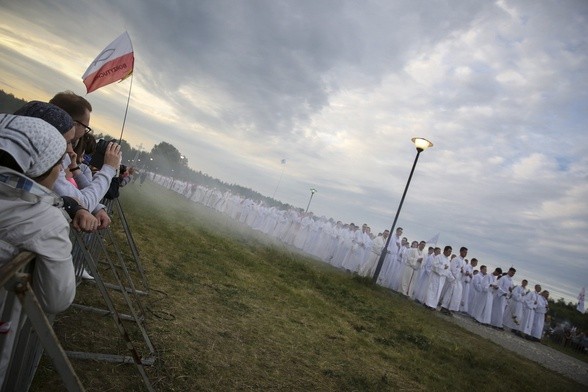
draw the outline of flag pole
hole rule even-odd
[[[128,96],[122,125],[121,132],[119,140],[119,145],[122,141],[122,138],[126,121],[129,105],[131,94],[133,79],[134,73],[135,72],[131,73],[131,78]]]

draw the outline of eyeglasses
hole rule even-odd
[[[80,125],[85,128],[85,134],[87,134],[92,133],[92,129],[87,125],[86,125],[79,121],[75,120],[74,121],[74,122]]]

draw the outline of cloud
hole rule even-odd
[[[50,6],[39,1],[6,4],[6,27],[0,28],[0,68],[15,81],[8,84],[29,98],[48,96],[59,90],[82,88],[79,77],[100,49],[125,29],[131,34],[136,54],[136,69],[126,134],[132,143],[156,144],[164,140],[177,146],[197,170],[272,195],[280,175],[282,157],[288,160],[277,196],[289,203],[305,207],[311,186],[319,190],[311,202],[315,212],[347,221],[368,222],[375,228],[387,228],[392,222],[416,153],[410,139],[416,135],[430,139],[435,146],[421,155],[399,221],[411,238],[429,238],[440,231],[441,241],[464,246],[489,264],[514,264],[527,274],[556,281],[563,288],[586,284],[587,268],[581,265],[584,240],[588,235],[586,206],[588,97],[588,4],[581,0],[564,3],[486,2],[458,1],[431,4],[408,1],[376,1],[359,4],[353,1],[292,2],[288,1],[209,2],[134,0],[123,2],[63,2]],[[94,108],[93,122],[100,128],[117,129],[125,106],[127,85],[120,84],[90,95]],[[86,14],[103,23],[88,23]]]

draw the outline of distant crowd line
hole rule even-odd
[[[543,335],[548,304],[549,292],[536,283],[533,290],[527,289],[528,281],[523,279],[519,286],[512,281],[517,269],[511,268],[504,273],[499,267],[490,273],[485,265],[478,267],[477,258],[467,259],[468,249],[462,246],[455,255],[451,246],[440,247],[430,246],[424,241],[410,241],[402,236],[403,228],[397,228],[389,243],[377,283],[404,295],[434,311],[440,310],[444,315],[452,316],[454,311],[468,315],[481,324],[502,330],[506,328],[516,334],[527,339],[539,341]],[[278,209],[233,193],[186,182],[157,174],[151,173],[151,180],[195,202],[207,206],[273,238],[336,267],[366,277],[372,277],[390,232],[387,230],[374,236],[367,224],[361,226],[316,216],[312,213],[293,208],[288,210]]]

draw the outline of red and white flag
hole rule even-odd
[[[125,32],[107,46],[96,58],[90,65],[82,77],[88,93],[104,86],[120,80],[123,80],[132,74],[134,65],[134,54],[132,44],[128,33]]]

